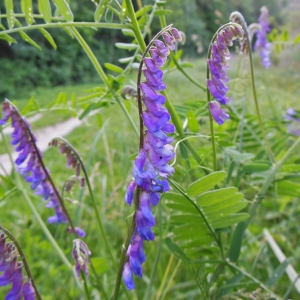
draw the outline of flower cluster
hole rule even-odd
[[[296,136],[300,136],[300,114],[297,115],[296,111],[292,108],[287,109],[287,110],[285,118],[288,122],[287,126],[288,130],[288,134],[289,133]]]
[[[228,101],[226,94],[229,88],[225,85],[228,81],[228,78],[226,72],[229,66],[227,63],[230,57],[230,53],[228,47],[233,45],[233,40],[243,38],[243,30],[239,25],[235,24],[229,24],[219,32],[215,36],[214,41],[211,46],[210,58],[208,60],[208,66],[210,73],[210,78],[207,79],[207,85],[210,92],[216,101],[211,101],[209,105],[210,110],[211,114],[214,119],[218,124],[224,124],[224,119],[228,119],[229,117],[222,109],[219,104],[226,105]]]
[[[154,240],[154,234],[151,229],[155,224],[155,219],[151,210],[151,205],[157,205],[160,199],[160,194],[169,190],[169,186],[167,178],[170,174],[174,172],[173,168],[167,164],[174,156],[173,148],[169,143],[173,141],[173,138],[167,135],[173,133],[175,129],[174,125],[170,123],[170,115],[165,107],[161,106],[165,103],[166,98],[159,92],[167,88],[162,80],[163,76],[163,71],[159,69],[163,66],[171,50],[175,49],[175,41],[181,42],[182,38],[177,29],[173,28],[168,32],[161,33],[165,42],[155,39],[150,49],[151,57],[143,57],[143,64],[144,68],[143,71],[146,81],[139,84],[139,88],[142,93],[142,101],[146,109],[141,112],[141,117],[146,128],[144,132],[139,154],[135,160],[133,171],[134,180],[130,184],[127,190],[125,198],[126,203],[131,205],[134,199],[136,207],[135,220],[135,231],[132,237],[127,252],[127,261],[124,266],[123,273],[123,279],[128,289],[134,289],[133,274],[142,277],[142,265],[145,261],[146,257],[143,251],[143,241]]]
[[[49,172],[45,166],[42,159],[42,154],[36,144],[36,138],[31,129],[30,125],[26,119],[22,117],[16,107],[9,101],[5,100],[2,105],[2,111],[4,116],[0,121],[0,125],[4,125],[9,119],[11,119],[14,130],[11,135],[12,140],[11,145],[16,146],[15,150],[20,153],[15,161],[18,168],[19,173],[24,177],[26,181],[31,183],[31,189],[36,191],[35,193],[42,196],[44,200],[49,200],[45,207],[53,208],[55,212],[55,215],[48,218],[48,223],[69,223],[65,212],[61,204],[60,193],[53,183]],[[83,237],[85,234],[83,230],[79,228],[74,228],[79,236]]]
[[[35,300],[35,292],[29,279],[24,284],[24,278],[22,273],[22,269],[23,265],[18,260],[19,255],[12,242],[6,242],[6,236],[1,230],[0,233],[0,286],[12,285],[11,289],[6,296],[4,300],[13,299],[20,299],[24,296],[24,300]]]
[[[59,147],[60,151],[61,154],[65,154],[67,160],[66,167],[75,170],[76,180],[78,180],[81,188],[83,188],[85,184],[85,180],[84,177],[80,177],[81,167],[80,159],[78,155],[75,151],[74,149],[68,142],[61,138],[54,138],[53,140],[49,142],[49,146]],[[74,178],[70,178],[72,179],[68,180],[65,186],[67,191],[70,191],[75,183]]]
[[[91,254],[87,246],[83,241],[79,239],[75,239],[74,241],[73,239],[73,246],[72,255],[75,261],[75,267],[78,278],[80,275],[80,271],[83,271],[87,277],[88,275],[88,271],[89,257]]]
[[[261,14],[258,19],[259,25],[261,26],[261,30],[257,31],[257,38],[256,42],[254,46],[254,50],[256,50],[260,49],[260,53],[263,66],[267,69],[271,66],[270,56],[271,50],[270,51],[271,45],[267,39],[267,34],[270,30],[270,24],[268,19],[269,15],[268,10],[266,6],[264,6],[260,8]]]

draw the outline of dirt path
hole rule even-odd
[[[68,134],[84,122],[76,118],[71,118],[64,122],[51,126],[43,128],[34,132],[37,138],[37,145],[42,152],[48,149],[48,145],[49,141],[58,136],[62,137]],[[7,175],[4,173],[10,174],[12,170],[12,165],[9,158],[9,154],[0,155],[0,175]],[[42,114],[38,114],[27,120],[31,123],[36,120],[42,117]],[[12,128],[10,127],[5,129],[4,133],[9,135],[12,131]],[[14,161],[17,157],[17,152],[11,153]]]

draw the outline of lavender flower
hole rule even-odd
[[[87,246],[83,241],[79,239],[75,239],[74,241],[73,239],[73,246],[72,255],[74,259],[76,264],[75,265],[76,272],[78,277],[80,276],[80,271],[83,271],[87,277],[89,273],[88,271],[89,257],[91,254]]]
[[[243,31],[239,25],[235,24],[229,24],[214,36],[213,42],[211,46],[210,56],[208,60],[208,67],[210,74],[210,78],[207,79],[207,85],[210,92],[216,101],[217,100],[221,105],[226,105],[229,99],[225,96],[229,88],[225,84],[229,81],[225,71],[229,68],[227,61],[230,57],[230,53],[227,47],[232,45],[234,39],[239,39],[243,37]],[[220,107],[214,103],[210,105],[210,111],[212,116],[218,124],[223,124],[222,118],[220,122],[220,115],[224,119],[228,119],[228,115],[225,114]]]
[[[287,126],[288,130],[288,134],[289,133],[296,136],[300,136],[300,114],[296,112],[293,108],[292,108],[287,109],[287,110],[285,118],[288,122]]]
[[[224,112],[220,106],[216,101],[211,101],[209,104],[210,111],[212,115],[212,116],[217,123],[221,125],[224,123],[224,119],[229,119],[229,115]]]
[[[19,262],[18,259],[19,255],[12,242],[6,242],[6,237],[4,233],[0,230],[0,275],[0,286],[12,285],[11,290],[6,294],[5,300],[14,299],[20,299],[24,296],[24,300],[35,300],[35,293],[30,281],[26,281],[23,285],[24,279],[22,272],[23,263]]]
[[[11,145],[16,146],[15,150],[20,153],[15,162],[18,167],[19,173],[24,177],[26,181],[31,183],[31,189],[36,191],[35,193],[42,196],[44,200],[48,200],[46,207],[54,209],[55,215],[48,218],[48,223],[68,223],[68,218],[62,206],[62,201],[58,190],[53,183],[49,172],[44,165],[41,152],[36,145],[36,138],[31,129],[30,125],[26,119],[22,117],[16,107],[9,101],[5,100],[2,105],[3,117],[0,121],[0,125],[4,125],[10,118],[12,121],[12,127],[15,129],[11,135],[12,138]],[[80,229],[74,229],[80,234],[84,231]]]
[[[127,204],[131,205],[134,200],[134,195],[136,192],[136,197],[135,230],[127,251],[127,261],[124,266],[123,273],[123,280],[128,289],[134,289],[133,273],[137,276],[142,277],[142,265],[146,259],[143,249],[143,241],[149,241],[154,239],[154,234],[152,228],[155,224],[155,219],[151,210],[151,205],[157,205],[160,199],[160,194],[169,190],[169,186],[167,177],[175,171],[168,163],[174,156],[173,148],[169,143],[173,141],[173,138],[167,135],[173,133],[175,129],[174,125],[170,123],[170,115],[165,107],[161,106],[165,103],[166,98],[158,92],[167,88],[162,80],[163,76],[163,71],[159,69],[164,65],[171,50],[175,49],[174,42],[182,39],[177,29],[173,28],[167,32],[162,32],[163,42],[157,39],[153,40],[149,49],[151,57],[143,57],[143,71],[146,81],[139,84],[138,87],[142,94],[142,101],[146,109],[140,114],[146,129],[143,135],[142,143],[139,154],[135,160],[133,171],[134,180],[130,184],[126,193],[125,200]]]
[[[270,24],[268,19],[269,15],[268,10],[266,6],[262,6],[260,10],[261,11],[261,15],[259,16],[258,21],[261,27],[261,30],[257,31],[257,38],[256,42],[254,46],[254,50],[256,50],[260,49],[260,53],[263,66],[267,69],[271,66],[270,56],[271,50],[270,51],[271,44],[268,42],[267,38],[267,34],[270,30]]]

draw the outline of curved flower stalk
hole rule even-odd
[[[8,230],[0,226],[0,286],[4,286],[11,285],[10,291],[6,294],[5,300],[21,299],[22,297],[26,300],[42,299],[36,287],[29,268],[24,254],[21,248],[15,239]],[[23,265],[25,267],[28,277],[23,277]],[[11,242],[6,242],[8,236],[11,240]],[[20,256],[23,262],[19,261]]]
[[[164,65],[171,50],[175,49],[175,41],[180,42],[182,38],[177,29],[173,28],[169,26],[156,35],[147,48],[143,56],[140,66],[138,80],[137,84],[138,88],[138,101],[140,117],[140,150],[133,167],[133,181],[130,183],[125,196],[125,200],[128,205],[135,203],[134,228],[126,255],[127,259],[123,271],[123,281],[128,289],[134,289],[133,273],[137,276],[142,277],[142,265],[146,259],[143,249],[143,243],[154,239],[154,234],[152,228],[155,224],[155,219],[151,210],[151,205],[158,205],[160,198],[160,194],[169,190],[169,184],[166,178],[175,171],[168,163],[174,156],[173,148],[170,144],[174,139],[167,134],[172,134],[175,129],[174,125],[170,123],[170,115],[167,110],[163,105],[167,99],[158,92],[166,89],[166,85],[163,81],[163,71],[159,69]],[[142,71],[145,78],[145,82],[140,82]],[[161,35],[163,38],[164,42],[158,39]],[[149,51],[152,56],[146,57]],[[143,126],[147,127],[145,132]]]
[[[271,45],[267,38],[267,34],[270,30],[270,24],[268,19],[269,15],[268,10],[266,6],[262,6],[260,10],[261,14],[258,19],[259,25],[261,26],[261,30],[257,30],[257,38],[256,42],[254,46],[254,50],[260,50],[262,64],[267,70],[271,65],[270,54],[271,52],[270,47],[271,49]]]
[[[288,122],[287,126],[288,132],[289,133],[296,136],[300,136],[300,120],[299,113],[297,117],[297,115],[296,111],[292,108],[288,108],[290,109],[287,109],[285,118]]]
[[[244,33],[240,25],[234,23],[230,23],[221,27],[217,33],[214,36],[211,43],[208,55],[207,72],[207,83],[208,89],[216,101],[211,101],[208,99],[209,103],[209,107],[211,115],[215,121],[219,124],[223,124],[225,119],[229,119],[229,115],[225,113],[222,109],[219,104],[226,105],[229,100],[226,95],[228,88],[225,84],[228,82],[228,78],[226,74],[226,70],[230,67],[229,66],[226,61],[230,59],[230,53],[228,47],[233,45],[233,40],[238,39],[243,39]]]
[[[24,177],[26,181],[31,183],[31,189],[34,190],[37,195],[41,195],[44,200],[48,200],[46,207],[54,209],[55,215],[48,218],[48,223],[69,223],[71,229],[70,231],[81,237],[85,236],[85,232],[80,228],[74,228],[73,224],[64,205],[59,192],[53,182],[48,169],[46,168],[42,159],[42,153],[38,148],[36,144],[36,138],[34,134],[31,130],[31,126],[25,118],[21,116],[18,110],[7,98],[2,105],[3,118],[0,121],[0,125],[4,125],[10,118],[12,121],[12,127],[15,129],[11,135],[12,138],[11,145],[16,146],[15,150],[20,153],[15,161],[18,168],[19,173]]]

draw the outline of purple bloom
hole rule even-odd
[[[83,271],[87,277],[89,273],[88,271],[89,257],[91,254],[87,246],[84,242],[79,239],[75,239],[74,241],[73,239],[73,246],[72,255],[75,261],[75,267],[78,278],[80,275],[80,271]]]
[[[42,196],[44,200],[50,199],[46,207],[50,207],[54,209],[55,215],[48,218],[48,223],[68,223],[67,217],[61,205],[60,194],[58,190],[54,185],[50,177],[50,172],[46,169],[42,160],[43,155],[36,145],[36,138],[31,130],[30,125],[26,119],[22,117],[16,107],[6,99],[2,105],[2,109],[4,117],[0,120],[0,124],[2,125],[10,119],[12,120],[12,125],[14,129],[13,133],[11,135],[12,139],[11,144],[16,146],[16,151],[20,153],[15,162],[17,164],[19,173],[24,177],[27,182],[31,183],[31,189],[36,191],[35,193]],[[70,158],[68,162],[69,164],[74,165],[73,160]]]
[[[0,230],[0,272],[3,272],[0,278],[0,286],[11,285],[11,290],[6,294],[5,300],[13,300],[22,299],[23,296],[25,300],[35,300],[35,291],[31,286],[31,293],[28,292],[28,283],[23,284],[24,278],[22,272],[22,263],[18,261],[19,255],[14,246],[12,242],[6,242],[6,237],[4,233]]]
[[[213,101],[212,100],[209,104],[209,108],[212,116],[217,123],[221,125],[224,123],[224,119],[229,119],[229,115],[225,113],[217,102]]]
[[[156,44],[150,48],[151,57],[143,58],[145,82],[140,83],[139,87],[142,94],[142,100],[146,109],[141,114],[145,129],[143,140],[143,146],[134,162],[133,173],[134,181],[130,183],[126,193],[125,200],[130,206],[132,204],[135,190],[137,187],[139,196],[135,218],[135,223],[136,227],[127,252],[128,262],[125,263],[123,271],[123,280],[128,289],[134,289],[133,274],[140,277],[142,276],[142,266],[146,258],[143,249],[143,241],[154,240],[154,234],[152,228],[155,224],[155,219],[151,209],[151,205],[158,205],[160,198],[160,193],[167,192],[170,188],[166,178],[175,171],[168,163],[174,156],[173,148],[169,143],[173,141],[173,138],[166,135],[174,132],[175,126],[169,122],[171,117],[167,109],[161,105],[165,104],[166,98],[157,92],[164,90],[166,86],[162,80],[164,73],[160,69],[164,64],[171,50],[175,49],[174,42],[183,39],[176,28],[162,34],[164,41],[156,40],[152,43]]]
[[[228,101],[228,97],[226,95],[228,88],[225,84],[228,82],[228,78],[226,74],[226,70],[230,67],[229,66],[226,61],[230,59],[230,53],[228,47],[232,45],[234,39],[243,39],[243,30],[237,25],[229,25],[220,31],[217,35],[214,42],[211,46],[211,52],[210,57],[208,60],[208,68],[210,72],[210,77],[207,81],[207,86],[212,96],[222,105],[226,105]],[[210,111],[213,118],[220,124],[224,123],[223,119],[227,119],[230,117],[222,111],[219,105],[215,102],[210,102]]]
[[[271,66],[270,55],[271,51],[270,49],[271,45],[268,41],[267,38],[267,34],[270,30],[270,24],[268,19],[269,15],[268,10],[266,6],[264,6],[260,8],[261,14],[258,19],[259,24],[261,28],[257,33],[257,38],[256,42],[254,46],[254,50],[256,50],[260,49],[261,58],[263,66],[267,69]]]
[[[288,108],[286,113],[285,118],[288,122],[287,126],[288,132],[289,133],[296,136],[300,136],[300,114],[296,112],[293,108]]]

